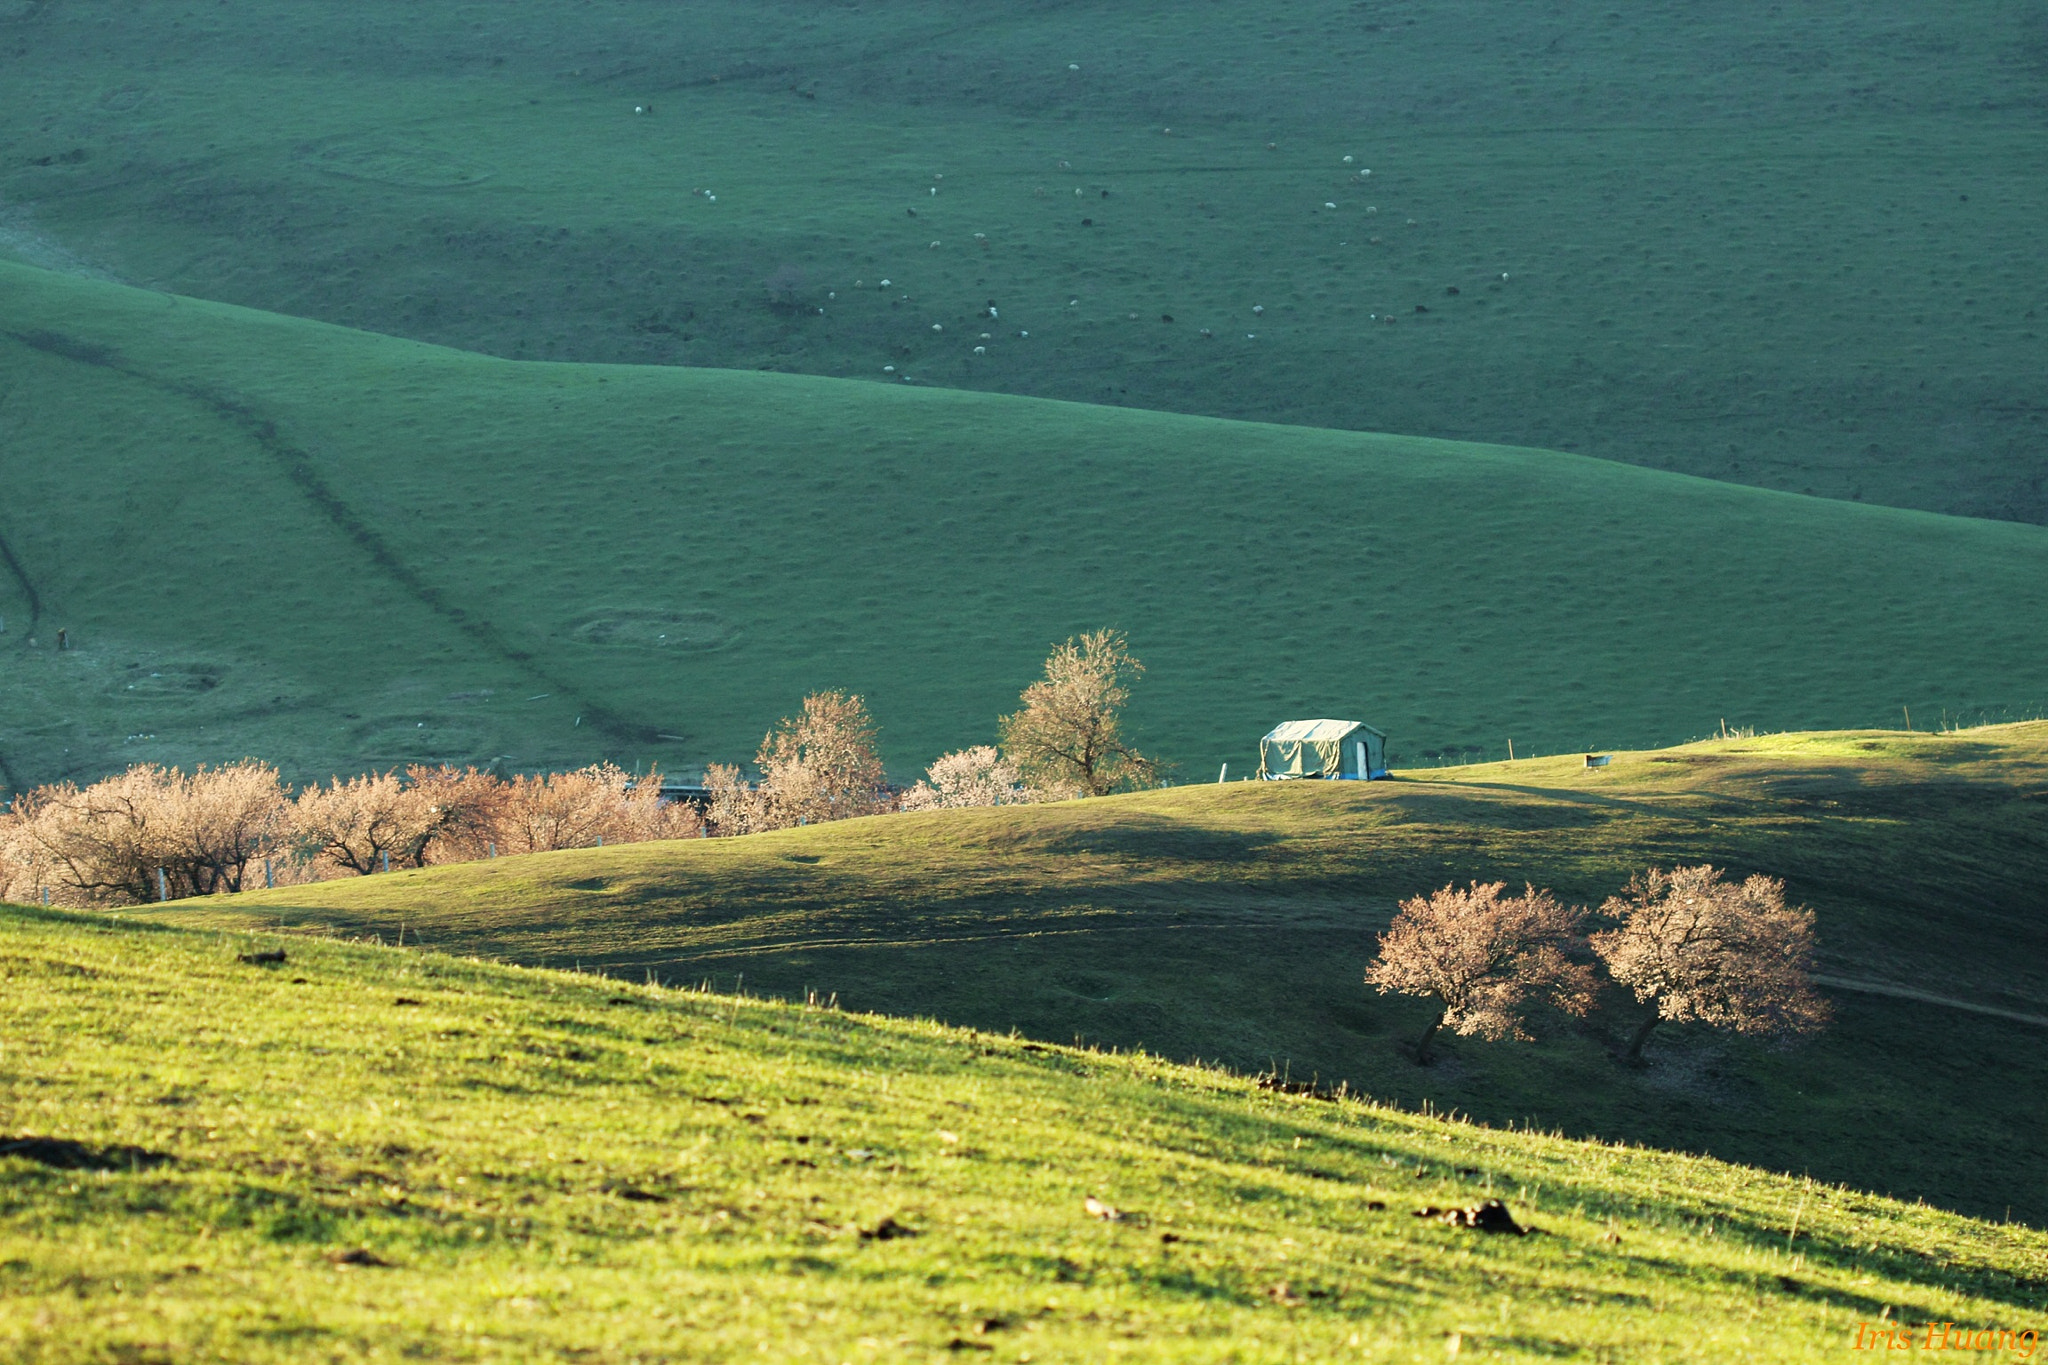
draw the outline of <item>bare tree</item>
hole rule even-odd
[[[81,789],[68,783],[39,788],[16,799],[7,839],[16,879],[29,876],[72,905],[126,904],[242,890],[249,866],[270,851],[283,830],[286,798],[276,769],[252,759],[215,768],[198,767],[190,774],[145,763]]]
[[[927,768],[927,777],[904,793],[899,807],[906,811],[947,808],[980,807],[1024,803],[1032,796],[1024,789],[1017,769],[992,746],[978,746],[944,755]]]
[[[1590,943],[1613,977],[1650,1009],[1629,1041],[1627,1060],[1639,1063],[1651,1031],[1662,1021],[1695,1021],[1749,1035],[1782,1036],[1813,1032],[1824,1026],[1831,1011],[1809,981],[1814,944],[1812,911],[1785,906],[1783,881],[1758,875],[1737,884],[1723,882],[1721,870],[1703,865],[1665,871],[1653,868],[1633,879],[1624,893],[1605,902],[1601,914],[1619,918],[1618,927],[1592,935]]]
[[[658,772],[639,780],[608,762],[565,773],[515,777],[507,785],[492,825],[502,852],[522,853],[695,835],[700,827],[697,812],[685,803],[665,803],[660,796],[661,781]]]
[[[736,765],[710,764],[706,769],[704,782],[707,798],[704,820],[711,834],[718,837],[731,837],[746,834],[763,827],[764,814],[759,794],[745,779]]]
[[[1400,993],[1437,999],[1442,1008],[1417,1043],[1417,1062],[1427,1065],[1438,1030],[1495,1039],[1527,1039],[1524,1015],[1530,1000],[1541,997],[1569,1012],[1581,1013],[1588,1007],[1594,982],[1589,968],[1569,961],[1564,949],[1577,936],[1585,912],[1561,904],[1549,892],[1527,887],[1521,896],[1505,896],[1503,882],[1453,886],[1403,902],[1388,931],[1378,937],[1379,953],[1364,979],[1381,993]]]
[[[1143,664],[1130,654],[1124,634],[1106,629],[1076,637],[1055,648],[1046,661],[1044,676],[1021,693],[1019,711],[999,719],[1001,749],[1029,786],[1048,797],[1099,796],[1113,791],[1149,785],[1156,778],[1157,764],[1123,742],[1120,716]]]
[[[413,866],[472,861],[486,857],[497,841],[496,825],[506,805],[506,784],[493,774],[475,769],[415,764],[406,769],[406,781],[425,805],[425,836],[406,858]]]
[[[303,790],[293,803],[291,825],[296,847],[300,855],[320,868],[362,876],[421,859],[436,829],[436,816],[420,788],[406,786],[394,772],[365,774],[350,779],[332,778],[326,788],[314,783]]]
[[[860,696],[830,691],[808,695],[797,716],[784,718],[763,740],[755,760],[762,774],[760,824],[769,828],[829,821],[885,810],[885,771],[876,748],[876,729]]]

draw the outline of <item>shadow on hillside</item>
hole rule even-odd
[[[2048,1223],[2048,1194],[2036,1177],[2048,1159],[2033,1100],[2048,1084],[2048,1058],[2036,1029],[1913,1002],[1840,994],[1835,1028],[1813,1045],[1786,1050],[1680,1027],[1660,1033],[1643,1070],[1619,1065],[1617,1020],[1582,1027],[1552,1020],[1535,1045],[1445,1039],[1442,1065],[1416,1067],[1411,1047],[1429,1012],[1421,1002],[1372,994],[1362,983],[1374,926],[1319,920],[1221,922],[1193,916],[1140,931],[1098,933],[1085,924],[1046,933],[978,935],[970,941],[800,947],[724,957],[712,985],[730,989],[742,969],[746,990],[801,998],[806,991],[836,992],[846,1008],[920,1017],[1058,1042],[1128,1049],[1348,1086],[1389,1103],[1463,1113],[1478,1121],[1713,1155],[1722,1159],[1931,1202],[1978,1216]],[[676,964],[680,974],[698,980],[701,964]]]
[[[71,1139],[40,1136],[0,1137],[0,1159],[12,1157],[29,1161],[52,1169],[87,1171],[140,1171],[172,1163],[176,1159],[168,1154],[133,1145],[94,1146]]]

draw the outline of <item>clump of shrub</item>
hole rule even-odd
[[[983,807],[1029,803],[1041,798],[1038,793],[1024,786],[1017,767],[992,746],[981,745],[943,755],[926,769],[926,777],[902,793],[898,807],[905,811]]]
[[[895,807],[876,745],[877,730],[860,696],[833,691],[808,694],[796,716],[783,718],[764,738],[754,759],[762,777],[750,785],[735,766],[715,764],[706,769],[706,821],[712,835],[736,835],[884,812]]]

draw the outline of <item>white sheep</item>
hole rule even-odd
[[[973,348],[973,354],[984,357],[987,353],[987,346],[978,345]]]

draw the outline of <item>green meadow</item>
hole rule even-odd
[[[934,1025],[309,939],[186,931],[15,907],[0,913],[0,1069],[7,1083],[0,1125],[0,1353],[22,1361],[1129,1360],[1247,1362],[1374,1360],[1836,1361],[1864,1332],[1936,1322],[1976,1331],[2038,1329],[2048,1297],[2048,1238],[2038,1231],[1700,1158],[1452,1122],[1375,1104],[1270,1094],[1226,1073]],[[1411,1215],[1498,1197],[1533,1235],[1490,1235]],[[237,960],[281,947],[283,963]]]
[[[739,3],[329,7],[284,0],[6,0],[0,17],[0,238],[22,256],[152,286],[505,356],[777,370],[1010,393],[1267,421],[1557,448],[1752,485],[1977,516],[2048,522],[2048,286],[2042,279],[2048,30],[2037,8],[2001,0],[1838,0],[1773,8],[1698,0],[1479,7],[1414,0],[1315,0],[1278,10],[1216,0],[1178,6]]]
[[[15,570],[0,585],[1,758],[14,787],[150,761],[187,764],[259,755],[300,779],[424,759],[528,769],[609,759],[679,772],[744,757],[807,690],[838,686],[869,697],[893,772],[906,779],[943,750],[987,741],[1052,642],[1100,625],[1121,625],[1150,669],[1130,714],[1133,733],[1193,781],[1246,765],[1270,724],[1293,715],[1354,715],[1387,729],[1397,765],[1681,741],[1732,726],[1774,729],[1941,723],[2038,714],[2048,650],[2048,529],[1773,493],[1567,454],[1122,410],[956,390],[690,368],[515,362],[1,263],[0,531]]]
[[[2048,280],[2048,16],[2011,1],[1472,5],[1421,0],[961,6],[925,0],[334,6],[297,0],[0,0],[0,797],[128,767],[267,759],[293,784],[424,761],[533,773],[607,761],[684,778],[740,761],[813,690],[865,696],[893,781],[994,733],[1058,641],[1114,627],[1146,664],[1124,721],[1165,785],[1090,801],[879,816],[747,836],[562,851],[94,914],[0,905],[0,1358],[46,1365],[230,1361],[1801,1361],[1936,1346],[1926,1333],[2048,1330],[2048,983]],[[1458,879],[1529,883],[1593,907],[1649,864],[1772,874],[1815,916],[1831,1028],[1794,1046],[1666,1025],[1636,1068],[1617,1060],[1639,1008],[1613,990],[1586,1020],[1538,1014],[1532,1042],[1444,1039],[1434,1066],[1412,1060],[1430,1003],[1370,993],[1362,975],[1400,901]],[[1248,783],[1275,721],[1358,718],[1387,731],[1391,782]],[[1532,1230],[1517,1238],[1413,1216],[1492,1197]]]
[[[1620,754],[1597,770],[1576,756],[1401,773],[1392,782],[1210,785],[1053,805],[884,816],[753,836],[551,853],[149,908],[159,923],[404,942],[447,953],[840,1005],[1064,1043],[1098,1044],[1352,1088],[1407,1106],[1688,1151],[1932,1201],[1985,1217],[2048,1221],[2040,1096],[2048,1091],[2048,1000],[2037,965],[2048,959],[2039,888],[2047,874],[2048,723],[1934,736],[1873,732],[1709,741],[1672,750]],[[1595,907],[1645,866],[1701,862],[1784,877],[1789,898],[1816,910],[1822,980],[1838,1017],[1822,1037],[1790,1049],[1682,1027],[1659,1032],[1641,1072],[1614,1060],[1638,1015],[1631,1000],[1610,1000],[1585,1026],[1550,1019],[1530,1046],[1448,1039],[1443,1062],[1418,1068],[1411,1046],[1433,1013],[1430,1002],[1371,994],[1361,979],[1398,901],[1467,878],[1534,884]]]

